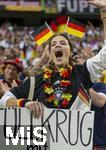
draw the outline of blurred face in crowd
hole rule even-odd
[[[9,64],[7,64],[5,70],[4,69],[4,74],[5,78],[8,82],[9,79],[10,81],[14,79],[17,79],[18,71],[16,66]]]
[[[50,47],[51,47],[50,50],[50,54],[51,58],[55,64],[56,65],[58,66],[63,65],[68,65],[69,64],[69,60],[71,52],[71,49],[68,41],[65,37],[61,35],[58,35],[56,36],[52,39]]]
[[[42,56],[42,54],[44,50],[42,45],[36,47],[36,51],[38,55],[38,57]]]
[[[5,57],[9,58],[13,58],[11,59],[15,58],[15,51],[12,49],[6,49],[5,51],[5,55],[4,53]]]
[[[0,47],[0,56],[3,56],[5,51],[6,50],[2,47]]]

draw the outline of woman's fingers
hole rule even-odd
[[[38,118],[42,116],[43,114],[43,106],[40,102],[36,102],[35,105],[35,109],[34,113],[36,114],[34,114],[36,118]]]
[[[100,8],[106,7],[106,0],[87,0],[88,2],[89,3],[94,5]]]
[[[31,102],[27,102],[25,105],[26,108],[30,109],[30,110],[33,114],[35,118],[39,118],[39,117],[43,116],[43,106],[40,102],[36,102],[35,101]]]
[[[34,102],[33,109],[33,114],[35,118],[39,118],[40,114],[39,105],[37,101],[35,104]]]

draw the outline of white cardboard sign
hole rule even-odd
[[[0,125],[6,126],[10,126],[12,125],[16,127],[25,126],[23,125],[29,126],[33,125],[34,126],[39,126],[43,125],[48,127],[49,125],[48,131],[47,129],[49,135],[47,139],[49,141],[47,141],[50,145],[49,149],[44,149],[47,150],[60,150],[58,149],[65,150],[92,150],[93,129],[94,119],[94,112],[90,111],[85,111],[69,110],[57,109],[59,110],[53,109],[45,109],[44,111],[44,115],[42,118],[38,119],[36,119],[34,118],[29,110],[24,108],[0,108]],[[32,149],[34,150],[44,150],[42,149],[36,149],[32,146],[33,147]],[[28,147],[29,147],[29,150],[31,150],[31,148],[27,145],[27,150],[28,150]]]

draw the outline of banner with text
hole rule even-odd
[[[35,11],[39,11],[37,12],[42,11],[42,7],[41,0],[40,1],[38,0],[0,0],[0,7],[1,9],[0,10],[4,10],[2,9],[9,11],[32,11],[30,12]]]
[[[60,0],[56,1],[57,3],[57,10],[59,13],[63,13],[61,12],[65,13],[69,13],[73,14],[76,13],[80,14],[81,13],[83,15],[89,14],[90,16],[91,12],[93,14],[99,13],[99,12],[98,8],[93,5],[89,4],[88,4],[87,0]]]
[[[51,109],[45,109],[44,112],[44,116],[38,119],[35,119],[29,110],[24,108],[23,109],[19,108],[0,108],[0,138],[0,143],[3,143],[1,148],[0,149],[4,149],[6,150],[11,149],[20,150],[18,149],[29,150],[60,150],[58,149],[67,150],[92,150],[93,129],[94,119],[94,112],[90,111],[83,111],[69,110],[65,110],[59,109],[61,110]]]

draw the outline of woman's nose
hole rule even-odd
[[[8,73],[12,73],[13,71],[14,70],[10,69],[9,68]]]
[[[62,46],[58,43],[57,42],[56,47],[60,47]]]

